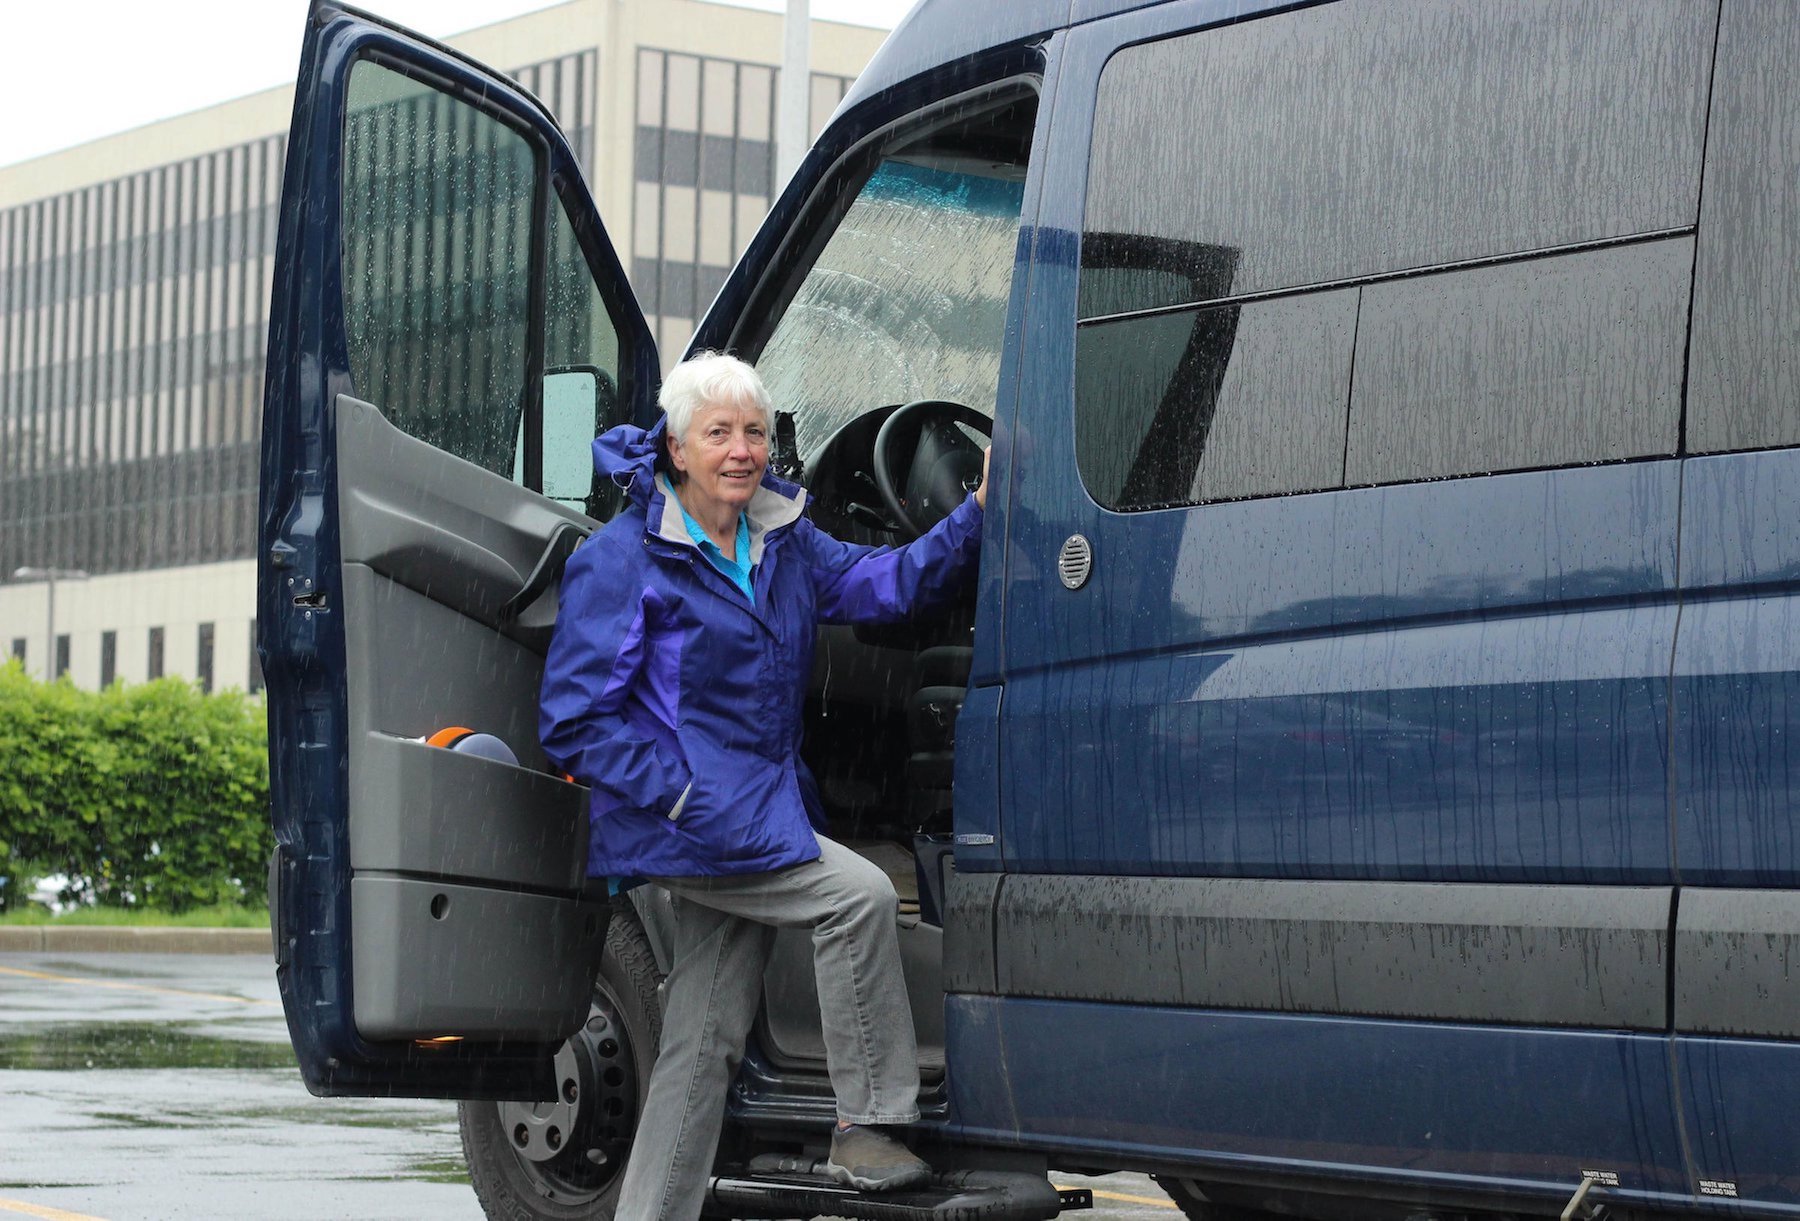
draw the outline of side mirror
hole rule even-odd
[[[597,434],[613,422],[617,405],[616,384],[607,372],[593,365],[555,367],[544,373],[542,452],[543,494],[596,516],[611,499],[596,492],[591,445]],[[516,453],[515,479],[522,477],[524,448],[522,435]]]

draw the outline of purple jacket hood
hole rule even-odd
[[[663,451],[666,434],[666,419],[661,419],[648,431],[631,424],[621,424],[607,431],[591,443],[595,470],[628,492],[633,502],[641,506],[646,505],[654,487],[654,469],[657,455]]]

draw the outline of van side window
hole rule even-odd
[[[1800,127],[1800,26],[1790,8],[1751,2],[1727,3],[1722,16],[1696,264],[1688,410],[1688,449],[1696,453],[1800,444]]]
[[[1338,487],[1342,470],[1357,291],[1353,289],[1256,303],[1189,309],[1084,325],[1076,333],[1077,454],[1083,478],[1095,498],[1110,507],[1147,507]]]
[[[538,151],[522,134],[470,104],[375,63],[363,60],[351,69],[344,143],[342,287],[352,393],[376,406],[396,428],[449,453],[523,484],[526,465],[521,427],[532,368],[531,283],[534,243],[544,245],[543,364],[553,393],[557,368],[596,368],[608,410],[620,360],[617,332],[568,215],[551,194]],[[605,421],[567,411],[554,414],[580,434],[571,448],[585,473],[588,441]],[[548,225],[534,225],[534,214],[549,198]],[[589,399],[597,378],[584,377]]]
[[[1693,240],[1683,237],[1373,284],[1362,288],[1345,482],[1351,486],[1672,454],[1678,449],[1683,343]]]
[[[527,370],[526,328],[531,225],[537,161],[531,143],[498,120],[380,65],[365,61],[352,68],[344,142],[343,233],[343,300],[354,394],[380,408],[391,423],[417,439],[508,477]]]
[[[1681,353],[1688,278],[1681,261],[1695,217],[1714,15],[1702,7],[1661,0],[1633,9],[1643,24],[1618,24],[1602,6],[1501,7],[1461,0],[1418,8],[1350,0],[1127,48],[1112,57],[1099,80],[1081,256],[1075,430],[1082,477],[1099,503],[1122,510],[1677,452]]]

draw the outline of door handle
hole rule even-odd
[[[546,546],[523,585],[498,609],[497,618],[501,626],[511,624],[560,579],[568,560],[578,546],[588,537],[589,531],[570,522],[561,522],[553,531]]]

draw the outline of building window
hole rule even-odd
[[[103,690],[112,685],[116,677],[116,660],[117,632],[109,630],[102,633],[101,640],[100,669],[100,685]]]
[[[265,683],[257,643],[257,621],[253,618],[250,622],[248,672],[248,691],[252,694],[259,693],[264,689]]]
[[[634,172],[634,226],[629,244],[631,279],[665,361],[672,363],[684,350],[695,323],[758,228],[777,189],[774,130],[780,72],[767,65],[644,48],[639,50]],[[814,72],[811,77],[809,131],[816,136],[854,78]]]
[[[148,632],[148,644],[147,679],[154,680],[164,676],[164,653],[165,629],[161,627],[151,627]]]
[[[198,626],[197,651],[197,675],[202,691],[210,693],[214,688],[214,624],[204,623]]]
[[[55,677],[59,678],[67,673],[70,663],[70,636],[66,634],[59,634],[55,640],[55,664],[54,671]]]
[[[26,661],[27,651],[27,639],[22,637],[12,638],[11,647],[11,656],[22,664]]]

